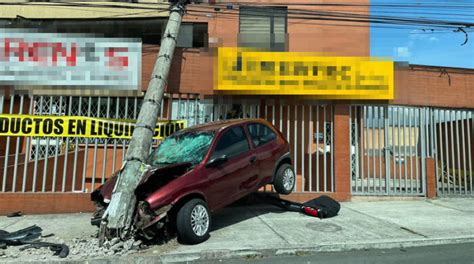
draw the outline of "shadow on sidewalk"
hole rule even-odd
[[[210,232],[213,232],[259,216],[270,213],[284,213],[285,211],[264,201],[255,194],[251,194],[219,210],[211,215],[212,219]],[[161,232],[156,238],[146,242],[149,245],[163,245],[172,240],[177,238],[177,232],[175,226],[171,225],[165,231],[167,234]],[[178,238],[178,243],[184,245],[188,244]]]
[[[270,213],[277,213],[275,214],[285,213],[286,211],[282,209],[272,205],[267,202],[263,201],[257,194],[253,193],[245,197],[218,211],[212,215],[212,226],[210,231],[213,232],[226,227],[263,215]]]

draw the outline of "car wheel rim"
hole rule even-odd
[[[293,188],[294,180],[294,174],[292,169],[290,168],[286,168],[283,174],[283,185],[286,190],[290,190]]]
[[[193,230],[194,233],[198,236],[202,236],[206,234],[209,227],[209,216],[207,210],[204,206],[199,204],[194,207],[191,213],[191,226]]]

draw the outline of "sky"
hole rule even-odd
[[[443,29],[431,31],[432,28],[424,27],[407,27],[402,25],[403,29],[387,28],[380,28],[381,24],[371,24],[371,56],[391,57],[395,61],[402,61],[414,64],[468,68],[474,68],[474,28],[468,29],[469,39],[465,45],[460,45],[465,41],[465,37],[464,33]],[[387,4],[422,3],[425,5],[443,5],[461,4],[473,6],[470,8],[432,8],[428,7],[416,8],[371,7],[371,15],[403,16],[406,17],[445,20],[465,21],[474,23],[474,0],[459,1],[432,1],[386,0],[373,0],[370,4]]]

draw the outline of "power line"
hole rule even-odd
[[[295,19],[323,20],[345,22],[364,23],[387,24],[396,25],[400,25],[432,27],[440,27],[456,29],[460,27],[469,27],[474,26],[474,23],[462,21],[435,20],[431,19],[413,19],[401,17],[377,16],[364,15],[345,13],[322,12],[316,11],[309,11],[305,12],[288,10],[287,18]],[[203,8],[209,10],[209,7],[204,7],[200,10],[187,8],[189,12],[209,14],[209,11],[202,11]],[[227,11],[224,13],[227,15],[241,16],[241,14],[237,14],[236,11],[228,11],[228,9],[222,9]],[[197,6],[191,6],[194,8]]]
[[[368,14],[362,14],[342,12],[326,11],[318,10],[296,9],[292,8],[288,10],[288,14],[304,15],[335,16],[340,17],[363,18],[367,19],[370,18],[377,19],[381,19],[405,21],[422,22],[429,23],[431,22],[449,24],[470,24],[474,25],[474,24],[466,21],[458,21],[438,20],[428,19],[414,18],[399,16],[384,16]],[[216,7],[212,5],[192,5],[192,7],[199,8],[209,9],[210,8],[214,9]],[[226,5],[219,5],[218,8],[226,9]],[[260,5],[249,5],[255,7],[265,7]],[[230,10],[236,11],[234,8]]]
[[[354,23],[367,27],[382,28],[402,28],[398,26],[405,26],[406,29],[416,27],[425,27],[446,28],[456,30],[463,28],[469,32],[468,28],[474,26],[474,23],[462,21],[437,20],[431,19],[425,19],[390,16],[379,16],[368,14],[358,14],[342,12],[295,9],[289,9],[287,17],[291,19],[320,21],[324,21],[323,25],[329,25],[334,26],[338,25],[349,26],[355,26]],[[55,4],[47,6],[78,7],[101,7],[125,9],[133,9],[150,10],[142,13],[147,13],[157,11],[164,12],[168,11],[168,8],[136,6],[134,3],[132,6],[116,5],[92,4],[81,2],[49,2]],[[228,16],[240,16],[235,9],[228,10],[223,4],[210,5],[208,4],[201,4],[197,5],[190,5],[187,11],[197,17],[199,13],[207,16],[212,8],[221,8],[227,12],[221,12]],[[337,4],[335,5],[354,6],[369,6],[371,5],[349,4]],[[250,2],[243,2],[247,5],[250,5],[263,7],[263,5]],[[35,3],[16,3],[16,5],[35,5]],[[133,13],[131,14],[123,14],[123,16],[136,15],[141,13]],[[121,14],[116,16],[108,16],[102,18],[115,17],[121,17]],[[337,22],[337,24],[328,24],[327,21]],[[0,3],[0,5],[13,5],[10,3]],[[314,4],[317,5],[333,5],[331,4]],[[380,24],[385,26],[375,25],[372,24]],[[295,3],[290,4],[295,6]]]
[[[304,24],[302,23],[308,24],[306,23],[316,24],[320,26],[348,27],[361,28],[370,28],[393,29],[397,29],[412,30],[415,28],[413,27],[405,27],[393,25],[393,26],[370,25],[358,24],[351,24],[345,23],[331,24],[326,22],[322,23],[322,21],[312,20],[303,20],[305,21],[292,22],[288,22],[289,25],[296,24]],[[442,29],[444,30],[437,29],[437,30],[432,32],[416,33],[409,33],[412,34],[428,34],[441,33],[446,34],[450,33],[453,34],[455,33],[452,28],[451,30],[447,29]],[[193,16],[205,18],[209,19],[208,15],[202,14],[192,14]],[[235,18],[229,17],[222,17],[219,19],[235,20]],[[467,30],[467,32],[474,32],[474,31],[471,31]]]
[[[262,6],[267,5],[271,5],[278,6],[276,5],[291,6],[316,6],[339,7],[353,7],[390,8],[396,7],[399,8],[438,8],[442,9],[451,8],[474,8],[474,3],[473,5],[465,4],[457,4],[455,5],[451,4],[447,4],[447,2],[436,2],[430,4],[423,3],[410,3],[412,4],[402,3],[378,4],[374,3],[368,4],[346,3],[302,3],[295,2],[287,3],[266,3],[247,1],[241,1],[237,2],[227,2],[224,4],[243,5],[260,5]]]

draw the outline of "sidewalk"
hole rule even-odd
[[[236,205],[224,209],[213,216],[213,229],[209,240],[199,245],[181,245],[174,240],[164,245],[155,246],[144,251],[120,257],[120,261],[129,262],[138,261],[142,263],[155,262],[191,261],[197,259],[240,257],[254,257],[283,254],[302,254],[306,252],[333,251],[379,248],[405,247],[466,242],[474,242],[474,199],[456,199],[386,201],[360,201],[343,203],[339,215],[333,218],[323,220],[292,212],[284,212],[278,208],[261,203],[252,205]],[[96,229],[89,225],[89,214],[69,214],[67,215],[35,215],[16,218],[0,217],[0,229],[11,231],[34,224],[41,226],[44,230],[43,234],[54,233],[55,237],[47,239],[58,242],[62,240],[71,247],[71,254],[65,260],[74,261],[86,256],[90,258],[118,258],[114,255],[108,256],[80,253],[82,246],[76,246],[80,242],[89,244]],[[39,258],[33,254],[19,253],[17,247],[9,247],[0,258],[0,262],[15,261],[60,260],[47,249],[42,249],[43,254]],[[16,259],[13,254],[20,254]]]

